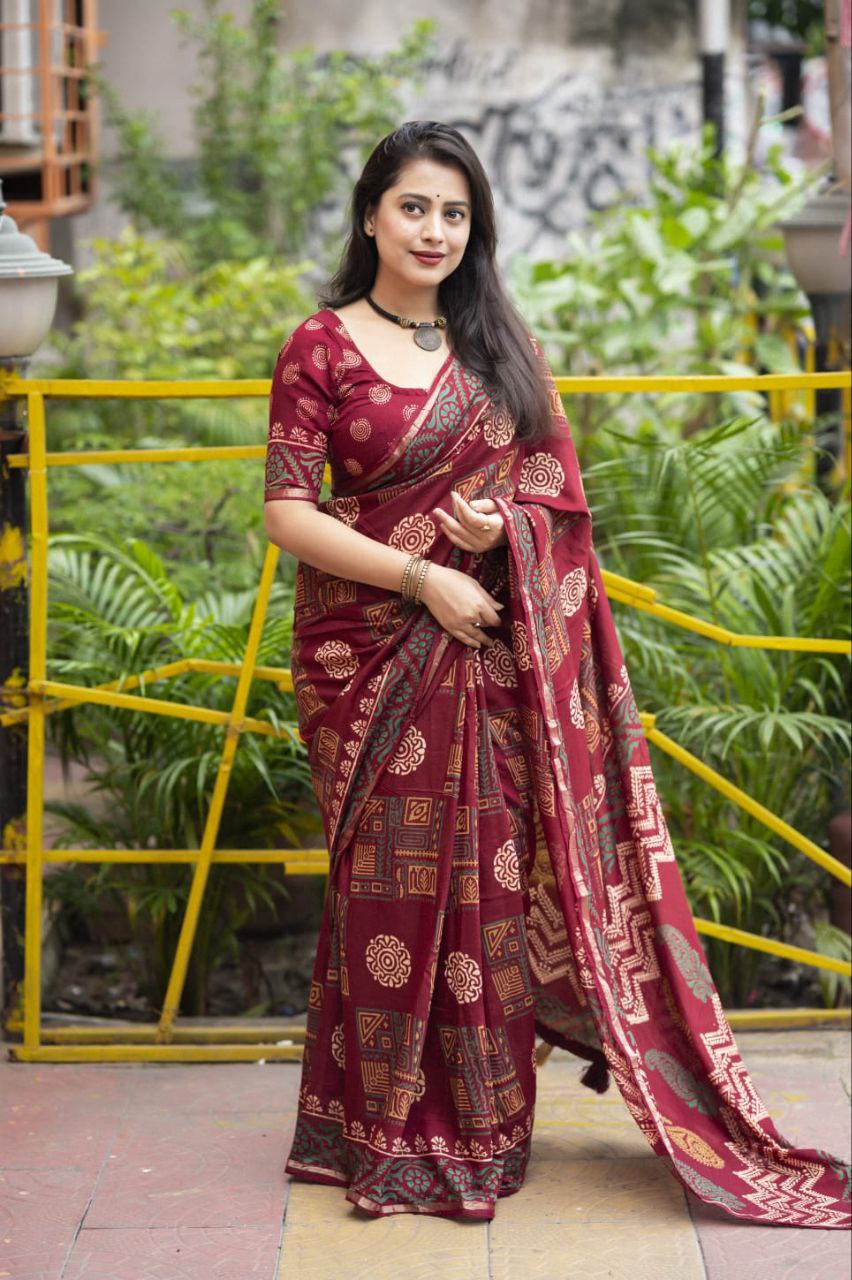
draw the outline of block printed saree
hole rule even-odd
[[[478,376],[449,354],[429,389],[394,386],[365,361],[337,313],[321,309],[292,332],[278,356],[270,399],[265,498],[317,501],[326,460],[332,465],[332,495],[319,509],[368,536],[473,574],[505,605],[492,648],[471,649],[442,629],[424,604],[298,563],[291,662],[299,719],[330,854],[330,872],[310,994],[297,1121],[286,1170],[296,1178],[341,1185],[349,1201],[374,1215],[409,1212],[492,1218],[497,1198],[520,1190],[529,1158],[536,1089],[535,1035],[586,1060],[581,1082],[602,1093],[612,1077],[649,1146],[694,1195],[750,1222],[821,1228],[850,1228],[850,1165],[821,1149],[796,1148],[778,1132],[740,1057],[695,931],[593,546],[590,516],[564,411],[543,353],[530,335],[551,390],[554,436],[533,446],[517,440],[507,415],[496,410]],[[450,544],[429,511],[448,504],[451,487],[467,498],[494,497],[505,522],[508,544],[478,556]]]

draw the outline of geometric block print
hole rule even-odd
[[[406,899],[434,899],[437,886],[437,869],[445,802],[434,795],[409,795],[371,796],[365,803],[352,840],[351,882],[350,891],[353,896],[391,900]]]
[[[368,1113],[404,1121],[414,1099],[422,1094],[424,1087],[423,1075],[414,1066],[421,1058],[425,1023],[407,1012],[357,1007],[355,1013],[358,1053],[364,1097],[365,1109]]]
[[[529,969],[527,942],[524,915],[518,915],[486,924],[481,931],[487,971],[491,974],[494,988],[501,1003],[506,1021],[528,1013],[534,1004]]]
[[[523,1110],[525,1103],[523,1092],[516,1077],[504,1030],[480,1025],[466,1027],[441,1024],[438,1029],[451,1092],[455,1106],[457,1127],[466,1133],[487,1132],[502,1118],[507,1119]]]

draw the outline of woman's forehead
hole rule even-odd
[[[395,191],[403,189],[435,199],[466,199],[469,195],[469,185],[465,173],[457,167],[421,157],[406,163],[391,189]]]

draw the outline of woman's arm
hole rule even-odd
[[[308,500],[271,500],[265,502],[265,530],[270,541],[287,550],[298,559],[336,576],[369,584],[387,590],[401,592],[402,573],[411,555],[361,533],[318,509]],[[503,604],[493,596],[472,576],[455,569],[431,563],[423,583],[421,599],[443,628],[472,648],[490,647],[496,642],[484,632],[483,627],[498,625]]]
[[[264,505],[265,531],[269,540],[315,568],[351,580],[355,580],[388,590],[401,591],[402,574],[410,554],[372,538],[344,524],[334,517],[317,509],[312,502],[296,500],[269,500]]]

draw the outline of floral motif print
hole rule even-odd
[[[556,458],[542,451],[527,456],[522,466],[518,484],[518,488],[533,494],[541,494],[558,495],[565,486],[566,478],[562,465]]]
[[[407,730],[393,758],[387,766],[390,771],[399,775],[412,773],[425,760],[426,750],[426,738],[414,725]]]
[[[416,553],[422,555],[428,551],[434,542],[436,534],[435,525],[431,517],[417,513],[405,517],[396,524],[389,535],[388,541],[390,545],[411,554]]]
[[[518,854],[514,841],[510,839],[499,848],[495,856],[493,866],[495,877],[504,888],[512,890],[520,890],[520,872]]]
[[[495,683],[505,688],[516,687],[517,683],[514,661],[511,652],[501,640],[495,640],[491,647],[485,649],[483,661],[487,672]]]
[[[411,975],[411,955],[405,943],[396,936],[389,934],[378,934],[370,941],[366,949],[366,965],[373,977],[382,985],[388,987],[398,987],[403,985]]]
[[[560,585],[560,599],[563,610],[566,616],[571,617],[580,608],[586,591],[587,581],[586,571],[579,565],[570,571],[563,579]]]
[[[460,1004],[470,1003],[478,999],[482,992],[482,976],[478,963],[469,955],[460,951],[453,951],[447,958],[444,971],[448,985]]]
[[[343,679],[353,674],[358,669],[358,663],[349,645],[343,641],[336,640],[326,642],[317,649],[315,655],[317,660],[325,669],[328,674],[334,678]]]
[[[514,426],[510,416],[507,411],[501,409],[486,415],[483,424],[483,433],[487,444],[493,448],[500,448],[510,443],[514,436]]]

